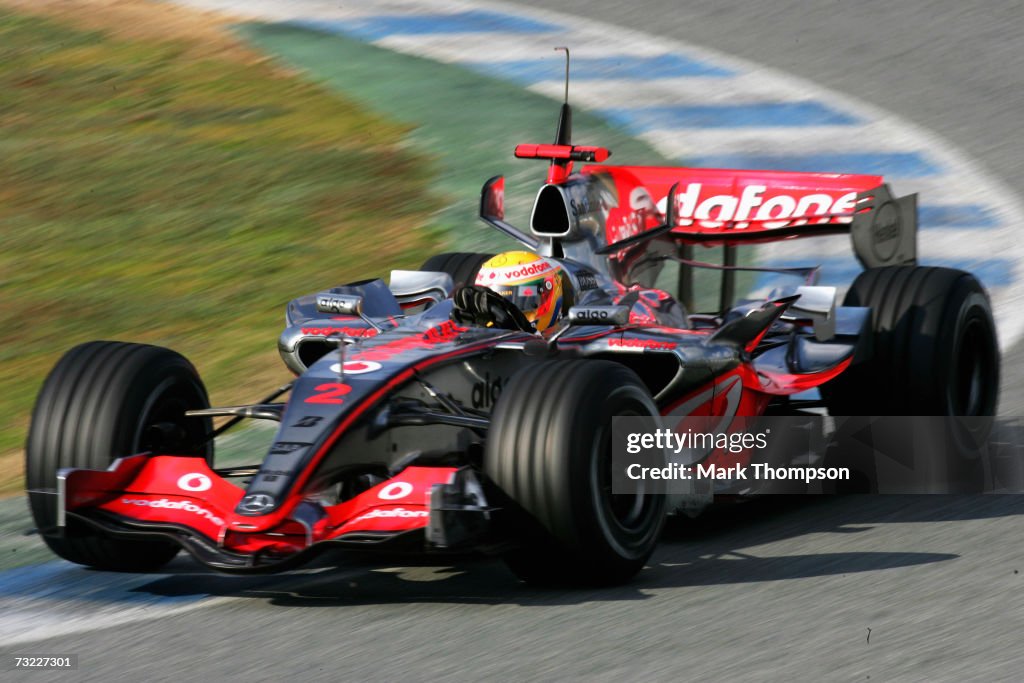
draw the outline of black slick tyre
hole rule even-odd
[[[60,468],[106,469],[116,458],[148,451],[192,455],[212,460],[212,445],[206,442],[211,426],[209,419],[185,418],[184,411],[209,407],[207,392],[194,367],[181,355],[164,347],[97,340],[74,347],[61,358],[46,379],[34,406],[26,448],[26,482],[31,513],[42,537],[51,550],[63,559],[93,567],[118,571],[144,571],[157,569],[174,557],[179,547],[172,542],[108,538],[70,524],[61,534],[57,527],[56,475]]]
[[[932,463],[914,465],[919,474],[932,470],[910,488],[937,492],[975,489],[979,475],[977,461],[993,424],[999,390],[1000,359],[990,300],[979,282],[968,272],[938,267],[893,266],[866,270],[856,278],[845,298],[844,306],[871,307],[872,340],[871,356],[822,387],[822,394],[832,416],[940,416],[942,421],[911,421],[893,437],[903,441],[892,450],[906,453],[911,445],[907,438],[912,435],[914,456],[937,453]],[[871,488],[885,487],[875,471],[867,476]],[[872,429],[875,441],[888,438],[885,430]],[[855,424],[845,430],[850,433],[862,428]]]
[[[665,518],[665,496],[646,491],[617,495],[612,494],[612,416],[634,416],[650,418],[659,414],[646,387],[632,370],[610,361],[552,360],[529,366],[512,377],[494,409],[484,460],[484,471],[526,520],[519,530],[524,547],[506,555],[506,563],[523,581],[544,585],[613,585],[630,579],[643,567],[656,545]]]

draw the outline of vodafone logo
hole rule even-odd
[[[629,200],[630,209],[637,211],[643,210],[653,212],[657,210],[655,203],[648,190],[643,187],[635,187],[630,191]]]
[[[543,274],[552,270],[551,264],[545,260],[539,260],[530,264],[484,269],[477,275],[476,284],[486,285],[495,280],[499,279],[504,282],[524,279]]]
[[[374,336],[379,333],[375,329],[369,328],[337,327],[303,327],[301,331],[303,335],[327,336],[336,335],[342,335],[350,337],[367,337]]]
[[[382,364],[372,361],[351,360],[353,361],[346,361],[342,364],[336,363],[332,364],[330,368],[331,372],[345,374],[361,374],[373,372],[381,369]]]
[[[626,347],[652,349],[662,349],[671,350],[677,347],[676,343],[645,339],[633,339],[626,338],[622,339],[608,339],[608,347]]]
[[[852,214],[855,206],[857,192],[849,192],[837,195],[821,192],[798,195],[778,194],[768,197],[764,196],[768,189],[766,185],[749,185],[743,188],[739,195],[729,194],[702,196],[702,183],[691,183],[676,194],[678,226],[690,226],[696,222],[703,228],[719,228],[726,222],[738,222],[732,228],[739,230],[749,227],[748,221],[758,221],[766,229],[805,224],[813,221],[806,217],[823,216],[829,214]],[[836,219],[822,217],[812,222],[820,224],[835,220],[839,222],[851,222],[852,216]],[[664,198],[659,205],[665,206]],[[801,220],[792,221],[793,217]]]
[[[425,510],[407,510],[401,507],[392,509],[381,509],[373,510],[354,519],[353,522],[377,518],[424,518],[429,517],[429,512]]]
[[[381,489],[378,493],[378,498],[385,500],[394,500],[403,498],[411,494],[415,488],[407,482],[394,482]]]
[[[174,501],[164,498],[157,500],[122,498],[120,502],[125,505],[131,505],[166,510],[174,510],[187,512],[195,514],[214,524],[221,526],[225,524],[224,520],[210,511],[200,506],[188,501]]]
[[[200,492],[209,490],[212,486],[212,482],[209,477],[201,473],[188,473],[180,477],[177,481],[177,487],[185,491],[194,492]]]

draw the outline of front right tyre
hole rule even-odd
[[[610,585],[627,581],[643,567],[656,545],[665,517],[665,496],[641,489],[628,493],[612,492],[612,417],[629,416],[656,419],[658,412],[646,387],[633,371],[614,362],[591,360],[556,360],[539,362],[515,374],[505,388],[493,412],[484,459],[484,470],[526,522],[517,529],[524,546],[504,556],[514,573],[528,583],[547,585]]]

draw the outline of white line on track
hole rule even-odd
[[[366,573],[370,568],[339,569],[328,567],[295,570],[283,576],[227,577],[206,571],[188,559],[180,559],[170,565],[180,573],[131,574],[90,570],[67,562],[59,561],[0,572],[0,641],[7,647],[52,638],[162,618],[253,596],[264,582],[278,589],[282,584],[309,586],[325,582],[340,582]],[[182,580],[186,578],[195,590],[185,595],[162,595],[158,583],[165,580]],[[203,593],[204,581],[218,580],[218,591],[223,592],[228,581],[238,581],[238,589],[231,595],[216,595]]]
[[[0,642],[10,646],[48,638],[95,630],[182,613],[223,601],[228,598],[182,599],[167,599],[135,592],[142,587],[170,575],[163,574],[142,575],[92,571],[70,563],[59,561],[36,566],[24,567],[0,573]]]
[[[670,77],[652,80],[634,80],[623,78],[602,80],[598,83],[576,80],[571,83],[571,99],[575,105],[596,109],[621,106],[651,105],[693,105],[764,103],[780,101],[779,92],[775,84],[756,73],[741,73],[734,76],[688,76]],[[527,89],[554,99],[561,99],[564,94],[564,81],[553,79],[532,83]],[[789,96],[788,101],[814,100],[816,95],[813,91],[794,91]]]

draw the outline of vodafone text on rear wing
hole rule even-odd
[[[657,199],[658,210],[665,211],[669,193],[674,189],[672,237],[687,243],[709,243],[730,245],[850,232],[855,255],[864,267],[911,264],[916,261],[916,195],[895,198],[881,176],[867,175],[654,167],[620,167]],[[602,173],[602,167],[587,167],[583,173]]]

